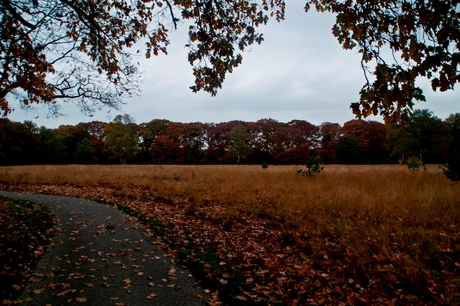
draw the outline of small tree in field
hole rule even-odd
[[[325,168],[320,166],[319,159],[315,156],[311,156],[307,161],[306,165],[307,169],[308,170],[304,170],[298,169],[300,170],[296,171],[304,176],[307,175],[312,176],[316,173],[319,173]]]
[[[409,157],[411,158],[408,158],[406,163],[408,167],[408,169],[412,172],[418,172],[420,167],[422,164],[422,163],[418,158],[414,157]]]

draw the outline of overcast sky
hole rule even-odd
[[[285,123],[294,119],[306,120],[316,125],[326,121],[343,123],[354,118],[349,107],[351,102],[359,101],[358,93],[365,81],[360,65],[360,57],[356,50],[344,50],[330,32],[335,19],[334,15],[318,13],[312,9],[308,14],[303,11],[304,1],[294,0],[287,3],[286,19],[280,23],[270,19],[268,25],[259,29],[264,35],[265,41],[260,45],[254,45],[243,53],[243,64],[227,76],[222,88],[214,98],[207,93],[192,93],[189,87],[194,84],[192,69],[187,60],[187,28],[184,24],[171,34],[168,54],[140,61],[144,77],[141,96],[132,99],[128,99],[120,112],[103,109],[90,118],[82,115],[77,107],[71,104],[62,105],[61,112],[66,114],[56,119],[47,118],[47,108],[37,107],[32,111],[25,112],[12,103],[16,110],[8,117],[14,121],[31,120],[39,126],[55,128],[62,124],[74,124],[96,120],[110,122],[118,114],[130,114],[137,123],[147,122],[153,119],[166,119],[179,122],[191,122],[216,123],[234,120],[255,121],[264,118],[271,118]],[[459,90],[442,93],[432,93],[428,82],[421,82],[428,102],[418,104],[417,108],[427,108],[443,120],[452,113],[460,112],[460,97]],[[369,117],[370,120],[382,121],[381,117]]]

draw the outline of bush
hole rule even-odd
[[[268,168],[268,164],[265,162],[262,163],[262,168],[264,169]]]
[[[422,164],[422,163],[418,158],[414,157],[409,157],[411,158],[408,158],[406,163],[408,167],[408,169],[412,172],[418,172],[420,167]]]
[[[303,175],[303,176],[307,175],[312,176],[316,173],[320,173],[324,168],[325,167],[320,167],[320,163],[318,157],[314,156],[311,156],[307,161],[306,165],[307,169],[308,170],[304,170],[298,169],[298,173]]]

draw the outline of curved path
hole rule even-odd
[[[181,266],[176,264],[159,246],[152,243],[152,237],[148,237],[140,224],[133,218],[110,206],[79,198],[0,191],[0,196],[30,201],[47,206],[58,219],[56,242],[48,247],[43,257],[39,262],[29,283],[27,288],[19,299],[24,300],[28,298],[29,302],[21,305],[120,305],[205,305],[206,294],[196,284],[196,280]]]

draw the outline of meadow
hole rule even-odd
[[[70,165],[66,166],[21,166],[0,168],[0,188],[86,197],[120,204],[142,215],[176,256],[191,268],[215,294],[215,303],[234,304],[360,304],[460,304],[460,184],[449,182],[437,165],[430,165],[416,173],[409,172],[407,167],[399,165],[326,165],[322,172],[312,177],[299,175],[297,171],[301,166],[270,166],[264,170],[260,166],[236,165],[193,166],[151,165],[87,166]]]

